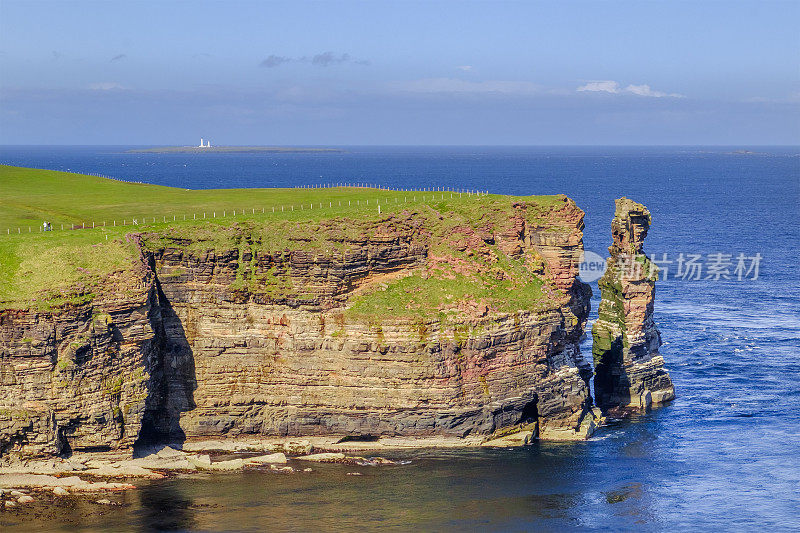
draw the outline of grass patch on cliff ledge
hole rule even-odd
[[[134,245],[119,237],[108,240],[98,240],[96,236],[80,232],[69,232],[69,235],[60,238],[55,242],[46,235],[38,234],[28,236],[24,239],[14,238],[0,239],[0,275],[4,281],[0,285],[0,308],[16,307],[24,301],[28,307],[44,310],[63,304],[78,303],[91,299],[112,273],[132,271],[138,253]]]
[[[562,221],[554,214],[567,202],[562,195],[517,197],[424,191],[399,191],[343,187],[319,189],[236,189],[192,190],[125,182],[77,174],[0,165],[0,298],[0,308],[19,307],[47,308],[74,301],[86,301],[115,273],[131,272],[138,261],[138,250],[125,236],[130,233],[147,233],[149,245],[174,245],[177,240],[191,250],[259,249],[269,251],[288,249],[337,254],[347,252],[348,240],[355,240],[392,217],[423,221],[426,227],[436,226],[428,245],[432,252],[449,252],[446,237],[460,224],[479,230],[508,220],[514,202],[525,202],[527,222],[558,230]],[[373,294],[374,303],[356,302],[355,311],[378,313],[377,303],[386,298],[385,307],[403,308],[405,304],[436,307],[447,306],[448,294],[459,295],[462,300],[509,299],[509,305],[516,304],[516,295],[528,302],[541,296],[535,278],[529,285],[494,283],[491,279],[452,283],[449,279],[433,287],[436,276],[421,281],[427,297],[411,297],[417,287],[394,286],[385,294]],[[54,232],[41,232],[42,221],[51,222]],[[257,236],[258,242],[242,242],[243,237]]]
[[[511,280],[496,280],[487,275],[471,278],[460,275],[450,278],[437,275],[423,275],[416,273],[384,285],[371,293],[354,297],[345,315],[354,319],[378,321],[395,317],[416,317],[423,321],[438,317],[445,320],[453,316],[471,316],[478,318],[489,313],[532,310],[532,302],[542,302],[542,280],[532,277],[525,283],[516,283]]]

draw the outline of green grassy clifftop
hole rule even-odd
[[[547,304],[560,294],[548,281],[548,263],[533,247],[519,248],[525,231],[559,235],[582,230],[582,212],[564,196],[537,196],[517,197],[437,191],[401,191],[343,187],[323,188],[190,190],[130,183],[70,173],[0,166],[0,273],[5,281],[0,288],[0,308],[47,308],[90,300],[103,290],[118,290],[126,276],[134,275],[141,266],[140,251],[131,234],[142,235],[141,244],[148,250],[178,249],[187,254],[231,251],[237,259],[277,252],[302,252],[331,258],[342,257],[368,240],[405,237],[426,250],[427,264],[353,293],[348,312],[360,316],[391,314],[434,314],[454,309],[474,313],[528,309]],[[287,274],[275,279],[256,276],[241,259],[231,290],[274,295],[276,290],[301,295],[303,289]],[[40,231],[43,220],[51,223],[54,231]]]

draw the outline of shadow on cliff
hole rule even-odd
[[[137,450],[149,450],[152,446],[168,444],[173,447],[180,448],[187,438],[181,426],[180,421],[182,414],[195,408],[194,391],[197,387],[197,383],[193,351],[180,318],[163,292],[157,276],[155,282],[156,288],[150,318],[151,324],[155,333],[150,367],[151,381],[140,433],[134,445],[136,454]]]
[[[606,351],[593,346],[595,368],[594,383],[594,399],[596,404],[605,413],[621,405],[628,405],[631,399],[630,394],[631,380],[626,371],[623,362],[623,343],[621,338],[617,337],[611,343],[610,347]]]

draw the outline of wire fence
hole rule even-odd
[[[488,191],[482,191],[471,189],[453,189],[442,187],[407,189],[390,188],[375,184],[357,183],[337,183],[293,186],[294,189],[322,189],[345,188],[370,189],[383,193],[390,192],[397,193],[393,196],[381,198],[341,198],[293,203],[288,202],[259,207],[235,209],[224,208],[219,210],[213,209],[188,213],[165,215],[125,216],[100,220],[94,220],[77,223],[52,223],[44,220],[41,225],[35,226],[30,225],[7,228],[6,235],[40,232],[67,231],[103,228],[130,227],[161,223],[165,224],[192,221],[251,216],[259,214],[292,213],[296,211],[307,211],[374,207],[380,215],[383,208],[393,205],[453,199],[474,198],[489,195]],[[101,177],[106,177],[98,174],[89,174]]]

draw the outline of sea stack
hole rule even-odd
[[[604,409],[627,408],[647,409],[654,404],[662,404],[674,398],[674,388],[659,351],[661,339],[653,318],[655,283],[658,278],[658,269],[643,252],[643,243],[651,223],[650,211],[643,205],[623,197],[615,201],[616,208],[612,226],[613,243],[609,248],[610,256],[605,274],[598,282],[601,293],[598,319],[592,327],[595,370],[595,398],[597,405]]]

